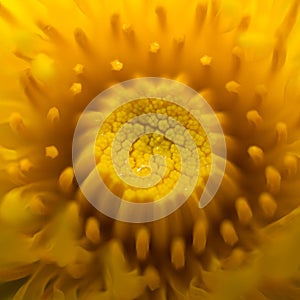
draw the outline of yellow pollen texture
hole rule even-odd
[[[200,197],[210,172],[211,160],[211,149],[205,132],[199,123],[190,113],[180,106],[165,100],[155,99],[139,99],[123,105],[116,110],[106,119],[99,132],[95,147],[96,147],[96,160],[99,172],[105,183],[112,191],[123,199],[128,201],[139,202],[151,202],[160,199],[174,189],[180,175],[182,162],[188,163],[189,159],[188,154],[184,157],[180,157],[176,144],[188,147],[188,140],[185,139],[184,133],[179,125],[169,124],[168,120],[162,119],[154,115],[166,115],[178,121],[187,130],[188,130],[194,141],[198,151],[200,167],[195,196]],[[154,155],[160,155],[166,160],[166,170],[164,175],[156,186],[141,189],[133,187],[125,183],[119,177],[113,166],[112,157],[112,149],[117,133],[123,125],[133,118],[142,114],[153,114],[150,124],[136,123],[132,125],[129,132],[145,132],[145,126],[158,127],[165,135],[155,133],[145,134],[140,137],[131,145],[128,157],[130,167],[134,171],[137,176],[146,176],[153,172],[159,173],[159,169],[163,166],[157,166],[157,169],[151,169],[150,162],[150,158]],[[117,138],[119,139],[114,145],[117,149],[117,158],[119,162],[121,172],[127,157],[120,154],[120,150],[129,142],[126,135]],[[193,168],[192,164],[189,168]],[[116,185],[119,189],[115,189]]]

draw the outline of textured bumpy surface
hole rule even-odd
[[[120,107],[111,114],[100,129],[96,144],[96,160],[99,171],[107,186],[124,200],[136,202],[148,202],[157,201],[172,191],[182,172],[182,163],[186,164],[186,171],[193,170],[193,165],[188,165],[192,151],[186,132],[190,135],[195,143],[201,167],[195,190],[203,190],[210,172],[211,158],[211,152],[209,143],[205,133],[198,121],[185,109],[173,103],[159,99],[138,99]],[[143,177],[153,175],[145,180],[149,186],[144,188],[134,187],[120,179],[118,174],[127,174],[124,161],[129,157],[129,166],[133,171],[133,175]],[[150,160],[153,155],[164,157],[165,161],[159,162],[155,165],[157,169],[151,168]],[[130,123],[130,119],[144,114],[150,114],[149,118],[145,117],[138,122]],[[189,186],[191,181],[187,172],[183,181],[182,188]],[[186,150],[181,156],[173,141],[175,141]],[[147,129],[153,133],[145,134],[134,140],[134,134],[144,133]],[[155,132],[157,125],[160,134]],[[194,196],[200,198],[201,192]],[[165,119],[163,115],[167,115],[169,119]],[[119,185],[118,190],[113,187]],[[114,169],[114,164],[117,171],[118,175]],[[127,154],[126,148],[130,148]],[[113,145],[114,151],[111,155]],[[124,123],[129,125],[124,127]],[[133,139],[133,144],[129,141]]]
[[[300,233],[299,159],[300,155],[300,73],[300,50],[299,46],[300,22],[297,18],[299,1],[219,0],[175,1],[167,0],[118,0],[114,1],[74,0],[0,0],[1,66],[0,113],[0,298],[17,300],[60,299],[147,300],[239,300],[295,300],[300,299]],[[198,208],[198,198],[191,196],[181,208],[166,218],[148,224],[130,224],[112,220],[96,211],[78,189],[72,167],[72,139],[77,120],[85,106],[100,92],[116,83],[129,79],[147,76],[165,77],[182,82],[199,92],[213,108],[222,125],[227,145],[227,167],[221,187],[211,203],[203,209]],[[159,144],[165,156],[169,157],[170,168],[176,169],[176,154],[166,139],[151,134],[133,144],[131,165],[136,172]],[[122,189],[109,170],[104,170],[111,189],[117,193]],[[108,146],[99,141],[97,156],[100,161]],[[141,196],[128,191],[128,200],[139,201]],[[161,185],[162,194],[170,187],[167,181]],[[176,172],[170,172],[170,181],[176,180]],[[206,139],[195,126],[196,136]],[[155,197],[148,194],[146,201],[155,201]],[[111,119],[112,133],[117,128]],[[107,144],[111,141],[107,130]]]

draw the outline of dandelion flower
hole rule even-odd
[[[300,118],[299,109],[299,37],[298,0],[283,1],[207,0],[188,1],[124,0],[111,1],[55,0],[2,0],[0,4],[1,63],[0,162],[0,299],[28,300],[45,299],[169,299],[300,299],[299,253],[300,243],[298,228],[300,224],[299,195]],[[132,224],[110,219],[99,212],[85,199],[76,182],[72,165],[72,140],[76,124],[82,111],[95,96],[116,83],[139,77],[163,77],[179,81],[199,92],[215,111],[224,131],[228,153],[226,171],[219,191],[207,207],[199,208],[196,197],[191,196],[184,205],[166,218],[145,224]],[[167,140],[152,136],[138,142],[130,165],[136,170],[144,165],[142,148],[150,144],[149,155],[158,139],[167,156],[171,147]],[[113,176],[108,169],[105,174],[111,189],[117,193],[119,188],[112,180]],[[176,180],[176,173],[169,172],[170,180],[161,186],[161,194]],[[139,202],[140,195],[127,191],[127,199]],[[170,155],[170,168],[176,170],[176,155]],[[103,140],[98,152],[100,161],[106,147]],[[113,134],[114,116],[106,124]],[[200,128],[195,128],[195,137],[203,138]],[[155,201],[149,193],[146,200]]]

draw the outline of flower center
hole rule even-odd
[[[108,116],[103,124],[97,137],[95,154],[98,170],[103,180],[112,192],[124,200],[132,202],[148,202],[157,201],[172,191],[181,176],[186,176],[187,181],[189,174],[183,174],[183,164],[190,164],[190,144],[189,134],[195,144],[200,166],[199,173],[194,193],[201,193],[205,185],[210,172],[211,164],[211,149],[205,132],[193,115],[177,104],[162,99],[146,98],[132,101],[121,106]],[[132,172],[132,178],[136,181],[124,180],[124,176],[128,171],[129,167]],[[129,122],[139,116],[146,116],[137,122]],[[179,153],[178,145],[182,146],[186,151]],[[145,182],[138,185],[139,179]]]

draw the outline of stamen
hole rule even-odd
[[[143,227],[139,229],[136,236],[136,246],[137,258],[142,261],[146,259],[148,255],[149,251],[150,235],[148,229],[145,227]]]
[[[121,71],[123,68],[123,63],[121,62],[117,59],[111,62],[111,66],[113,71]]]
[[[160,49],[160,46],[158,42],[152,42],[154,43],[150,43],[149,48],[149,52],[153,53],[155,54],[156,52],[157,54]]]
[[[18,113],[12,113],[9,119],[9,125],[12,130],[16,133],[21,136],[25,136],[27,133],[27,129],[24,123],[22,116]]]
[[[51,159],[55,159],[59,154],[59,152],[57,148],[55,147],[57,146],[51,145],[53,146],[49,146],[45,147],[45,156],[51,158]]]
[[[272,65],[272,70],[277,70],[281,68],[285,63],[287,55],[286,41],[285,40],[282,36],[279,36],[277,41],[275,45],[273,51],[272,60],[271,67]]]
[[[74,32],[74,36],[75,40],[79,46],[83,49],[87,50],[88,48],[88,39],[86,33],[80,28],[76,28]]]
[[[132,39],[134,36],[134,32],[133,28],[131,24],[123,24],[122,26],[122,30],[126,37],[130,39]]]
[[[61,35],[60,34],[56,28],[51,25],[43,23],[44,22],[38,22],[37,24],[38,26],[51,40],[56,41],[61,41],[62,39]]]
[[[173,265],[176,270],[183,268],[185,265],[185,241],[181,238],[177,238],[173,240],[171,246],[171,261]]]
[[[263,212],[266,217],[272,217],[275,213],[277,208],[277,204],[273,197],[268,193],[262,193],[259,197],[258,202],[259,200],[259,204]]]
[[[72,167],[66,167],[68,168],[64,169],[59,177],[59,181],[58,179],[60,189],[65,193],[68,194],[72,192],[74,188],[73,184],[74,176],[74,172]]]
[[[91,241],[93,244],[97,244],[99,243],[101,238],[100,235],[100,226],[99,222],[96,218],[92,217],[90,217],[86,222],[85,232],[87,239]]]
[[[199,25],[203,24],[207,14],[208,6],[207,1],[201,1],[197,6],[195,12],[195,18],[197,25]]]
[[[267,95],[268,94],[268,90],[265,85],[261,84],[262,85],[257,85],[255,88],[255,93],[260,100],[261,101],[263,101]]]
[[[73,83],[71,87],[70,86],[70,90],[73,96],[74,96],[81,93],[82,91],[82,84],[80,83]]]
[[[200,60],[201,64],[204,66],[210,66],[212,61],[212,57],[207,55],[205,55],[201,57]]]
[[[265,170],[266,184],[267,188],[270,193],[275,194],[279,192],[280,191],[281,181],[281,176],[279,172],[276,168],[272,166],[268,166]]]
[[[231,246],[232,246],[237,243],[238,239],[236,232],[232,223],[230,220],[224,220],[221,224],[220,229],[220,233],[225,243]]]
[[[23,172],[28,172],[31,168],[32,170],[33,165],[31,161],[29,159],[25,158],[23,159],[19,162],[20,170]]]
[[[259,113],[255,110],[252,110],[247,112],[246,117],[250,125],[252,125],[254,128],[259,129],[261,128],[263,124],[263,120]]]
[[[240,87],[240,83],[239,85],[238,83],[234,81],[231,81],[227,83],[226,84],[225,86],[227,91],[233,94],[239,94]]]
[[[256,166],[261,166],[263,164],[264,158],[264,153],[262,149],[256,146],[250,146],[248,149],[248,153],[251,159]]]
[[[84,73],[84,66],[81,64],[76,64],[74,68],[73,69],[76,75],[80,75]]]
[[[53,123],[59,120],[60,119],[60,115],[59,110],[55,107],[51,107],[53,108],[50,108],[47,114],[47,120],[51,122],[52,123]]]
[[[153,291],[159,288],[161,284],[161,281],[158,270],[152,266],[148,266],[145,271],[144,274],[147,286],[148,286],[151,291]]]
[[[110,20],[111,26],[114,32],[116,32],[117,31],[119,26],[120,26],[120,15],[117,13],[115,13],[111,15]]]
[[[246,198],[242,197],[241,197],[237,199],[235,205],[237,213],[240,223],[242,223],[244,225],[249,224],[252,219],[253,215],[251,208]]]
[[[298,171],[298,160],[296,156],[287,154],[284,158],[283,164],[284,166],[284,170],[288,177],[291,177],[296,175]]]
[[[287,126],[285,123],[281,122],[280,122],[276,124],[276,139],[278,144],[286,143],[288,135]]]
[[[195,253],[199,254],[200,253],[204,250],[205,250],[207,238],[207,224],[204,220],[200,219],[195,223],[193,231],[193,246]]]
[[[166,9],[162,6],[158,6],[155,8],[155,12],[158,18],[161,25],[164,26],[166,25],[167,15]]]

